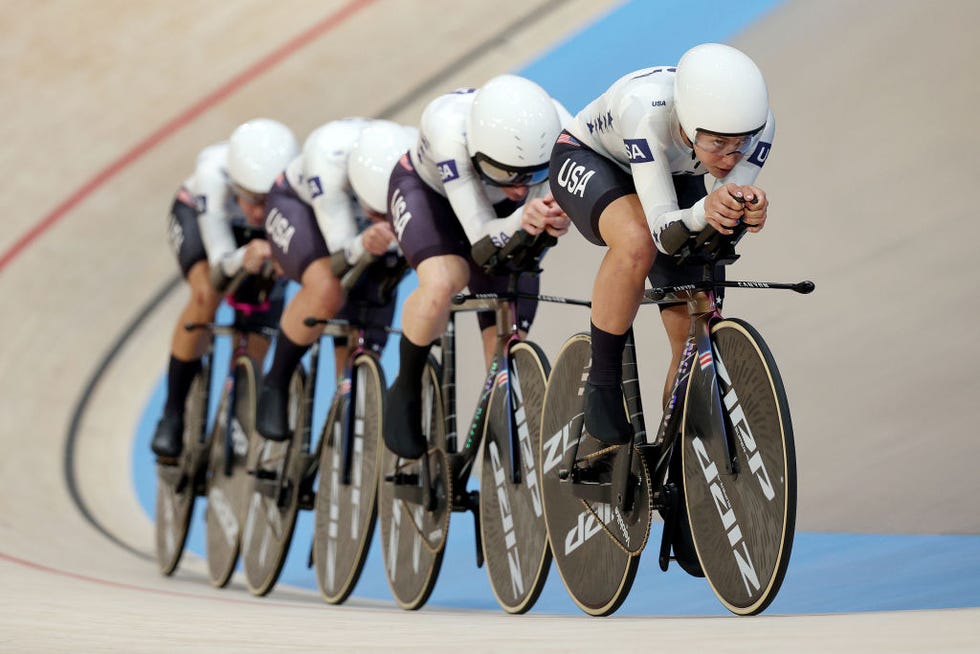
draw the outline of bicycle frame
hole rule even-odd
[[[220,325],[216,323],[190,323],[184,326],[188,331],[198,329],[208,329],[211,334],[211,343],[205,356],[210,373],[209,378],[213,375],[213,348],[214,338],[218,336],[228,336],[235,339],[224,384],[229,390],[225,417],[227,425],[231,426],[235,408],[237,387],[235,375],[235,361],[241,356],[247,354],[248,338],[251,333],[267,336],[271,338],[272,334],[268,328],[260,327],[247,327],[241,323],[236,312],[236,317],[231,325]],[[231,471],[232,454],[234,450],[233,435],[230,429],[226,429],[223,474],[230,475]],[[211,381],[209,379],[206,397],[209,402]]]
[[[497,379],[503,372],[511,380],[510,347],[522,340],[516,320],[516,293],[501,294],[483,294],[479,296],[457,296],[453,301],[457,304],[451,310],[449,323],[441,343],[443,372],[442,391],[445,405],[453,409],[446,414],[447,454],[460,456],[463,462],[457,471],[457,480],[465,481],[470,472],[481,442],[488,414],[490,397]],[[456,377],[455,354],[455,316],[458,312],[492,310],[496,313],[497,338],[493,358],[489,365],[479,398],[467,431],[466,440],[461,449],[458,446],[455,409],[456,403],[455,385]],[[512,462],[510,476],[515,483],[520,482],[519,449],[512,408],[515,404],[513,384],[508,384],[507,408],[511,418],[508,425],[508,431],[511,443]]]
[[[365,327],[343,320],[328,320],[325,325],[323,336],[335,336],[346,337],[350,343],[353,339],[356,345],[348,354],[345,360],[343,381],[349,386],[345,389],[338,387],[335,401],[342,401],[346,397],[348,401],[343,421],[344,428],[341,449],[342,470],[341,483],[346,486],[351,484],[351,470],[353,463],[353,441],[355,434],[357,391],[358,386],[357,369],[353,363],[363,353],[377,358],[377,354],[369,348],[365,347]],[[319,338],[311,349],[311,357],[310,376],[312,380],[316,378],[320,346]],[[304,407],[308,407],[311,416],[313,403],[313,385],[312,382],[304,400]],[[307,420],[307,426],[304,441],[309,447],[311,420]]]

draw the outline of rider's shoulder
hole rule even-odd
[[[612,102],[621,107],[631,107],[636,106],[642,109],[647,113],[668,113],[673,104],[675,67],[657,66],[634,71],[622,77],[613,84],[608,93]]]
[[[472,95],[460,92],[441,95],[427,105],[420,121],[419,130],[427,148],[434,152],[450,155],[466,148],[466,125],[469,108],[472,104]]]
[[[227,164],[229,147],[227,141],[210,145],[201,150],[196,158],[193,173],[184,181],[184,186],[196,196],[215,194],[217,189],[224,189],[228,181]]]

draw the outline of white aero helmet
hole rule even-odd
[[[392,170],[400,158],[414,144],[418,137],[418,129],[385,120],[375,120],[362,130],[356,144],[349,154],[347,168],[350,185],[358,199],[368,208],[378,213],[386,213],[389,180]]]
[[[467,121],[467,147],[476,169],[486,183],[498,186],[530,185],[546,180],[552,148],[562,128],[558,112],[552,99],[544,89],[528,79],[508,74],[493,78],[480,88],[475,95]]]
[[[228,172],[232,182],[246,191],[259,195],[268,193],[273,183],[299,151],[298,144],[291,130],[280,122],[264,118],[258,118],[244,123],[234,130],[229,140],[228,163]]]
[[[682,129],[691,141],[695,141],[697,129],[723,135],[744,135],[756,133],[765,126],[769,110],[767,87],[761,71],[749,57],[737,49],[723,44],[707,43],[688,50],[681,58],[677,66],[674,95],[676,113]]]

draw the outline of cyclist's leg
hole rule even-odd
[[[208,262],[197,224],[197,212],[195,208],[176,199],[170,217],[170,238],[183,274],[190,288],[190,296],[180,315],[173,331],[168,369],[167,396],[164,411],[153,438],[152,449],[158,456],[170,458],[179,456],[182,446],[184,406],[191,383],[201,367],[201,359],[208,347],[209,335],[205,330],[188,331],[183,326],[189,322],[207,322],[212,321],[221,299],[210,283]]]
[[[419,285],[406,299],[403,307],[402,336],[399,347],[400,360],[399,373],[389,390],[385,412],[385,444],[394,452],[404,458],[418,458],[426,450],[421,424],[421,379],[431,343],[446,330],[450,307],[450,298],[465,287],[468,277],[468,265],[462,257],[450,254],[426,258],[416,269]]]
[[[301,284],[301,288],[285,308],[280,323],[280,330],[270,368],[263,380],[257,407],[256,426],[261,435],[278,442],[288,438],[286,409],[288,401],[287,390],[293,372],[303,356],[322,331],[320,327],[307,327],[303,321],[310,316],[326,319],[334,316],[343,303],[343,295],[339,281],[329,267],[329,252],[311,207],[301,200],[284,180],[277,184],[269,194],[267,226],[274,223],[281,232],[286,224],[292,231],[292,237],[287,241],[270,239],[273,255],[287,277]]]
[[[620,169],[611,161],[578,143],[573,137],[566,137],[554,147],[551,162],[551,186],[556,200],[585,238],[596,245],[609,247],[602,261],[594,283],[592,298],[592,363],[585,389],[586,429],[603,442],[624,443],[632,437],[632,430],[625,414],[620,383],[622,353],[629,330],[641,299],[646,275],[655,257],[656,249],[631,177]],[[569,170],[581,170],[590,180],[587,186],[576,185],[568,175]]]
[[[607,443],[624,443],[632,437],[632,430],[624,412],[621,388],[622,355],[627,333],[635,317],[645,284],[646,275],[653,261],[656,250],[638,198],[635,194],[627,194],[613,201],[601,213],[598,225],[609,248],[600,266],[593,288],[592,325],[592,364],[585,393],[586,429],[594,436]]]
[[[661,319],[667,334],[671,349],[671,359],[663,391],[661,407],[666,405],[673,388],[677,370],[687,339],[690,326],[690,318],[686,305],[678,304],[673,304],[661,307]]]
[[[429,187],[408,165],[397,165],[393,171],[389,188],[389,205],[402,207],[394,221],[399,243],[406,259],[418,275],[418,286],[406,299],[403,306],[399,373],[388,392],[385,412],[384,435],[386,446],[402,458],[418,458],[426,449],[421,427],[421,378],[431,343],[442,334],[448,322],[451,296],[464,288],[468,281],[470,244],[447,199]]]

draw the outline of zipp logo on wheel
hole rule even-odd
[[[487,451],[490,456],[497,499],[500,510],[501,527],[503,532],[512,589],[515,597],[522,597],[525,591],[520,556],[517,546],[517,541],[514,529],[514,520],[505,482],[506,478],[506,472],[501,462],[498,447],[496,441],[490,441]]]
[[[728,413],[736,434],[748,460],[749,470],[755,476],[766,499],[771,502],[775,497],[775,492],[771,479],[753,436],[742,406],[732,384],[730,376],[719,353],[715,350],[715,365],[721,385],[721,391],[723,398],[723,403]]]
[[[530,493],[535,516],[539,519],[543,513],[543,505],[536,467],[535,453],[531,442],[530,433],[519,376],[516,367],[511,369],[509,377],[510,387],[513,393],[512,398],[515,405],[514,418],[517,428],[521,459],[524,473],[522,480]]]
[[[694,436],[692,445],[700,465],[712,499],[715,507],[726,533],[731,552],[747,592],[750,596],[761,589],[761,585],[748,546],[742,535],[742,531],[730,501],[720,481],[717,464],[711,460],[704,443],[699,436]]]
[[[611,505],[604,503],[599,503],[594,506],[595,514],[587,510],[578,513],[576,524],[566,533],[564,555],[568,555],[577,549],[594,536],[603,530],[602,524],[609,524],[613,517],[613,513]],[[603,522],[601,523],[596,519],[596,514]]]

